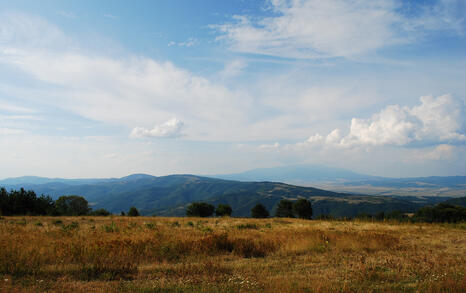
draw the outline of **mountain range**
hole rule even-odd
[[[255,169],[240,173],[221,175],[212,175],[212,177],[223,179],[246,181],[275,181],[302,186],[310,186],[338,192],[345,192],[361,194],[398,196],[444,196],[457,197],[466,196],[466,176],[438,176],[403,178],[394,178],[366,175],[351,171],[346,169],[315,165],[303,165]]]
[[[0,180],[0,185],[10,189],[22,188],[33,190],[37,193],[50,195],[55,199],[62,195],[80,195],[85,197],[94,209],[104,208],[114,213],[126,211],[132,206],[137,207],[143,215],[176,216],[184,216],[187,204],[196,201],[202,201],[214,204],[225,203],[233,207],[233,216],[248,217],[253,206],[258,203],[264,204],[273,214],[279,201],[283,199],[295,200],[301,197],[309,199],[313,204],[314,215],[327,215],[351,217],[361,213],[374,214],[381,211],[388,212],[395,210],[411,212],[423,205],[439,203],[451,197],[407,196],[384,196],[330,191],[312,187],[304,187],[272,181],[307,180],[313,179],[317,182],[339,182],[340,186],[349,186],[355,182],[377,182],[395,180],[380,177],[368,176],[342,169],[332,171],[332,168],[322,169],[320,176],[316,171],[306,172],[317,167],[304,165],[277,169],[260,169],[238,174],[216,176],[224,179],[190,175],[173,175],[157,177],[143,174],[136,174],[120,178],[96,179],[71,179],[30,177],[22,177]],[[439,185],[444,184],[460,186],[464,183],[465,177],[457,177],[452,178],[434,177],[427,179]],[[397,184],[409,184],[411,179],[404,181],[400,179]],[[246,181],[226,180],[229,178],[240,178]]]

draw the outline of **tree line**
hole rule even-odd
[[[104,209],[92,210],[84,197],[75,195],[60,196],[55,202],[50,196],[42,195],[38,197],[34,191],[21,189],[8,191],[4,188],[0,188],[0,215],[8,216],[21,215],[27,215],[36,216],[40,215],[61,216],[79,216],[83,215],[106,216],[112,214]],[[355,218],[367,220],[392,220],[416,222],[443,222],[454,223],[466,221],[466,208],[461,206],[454,205],[446,203],[441,203],[434,206],[426,206],[419,209],[411,217],[402,211],[382,212],[373,215],[367,214],[360,214]],[[303,198],[293,201],[284,199],[279,202],[276,209],[275,217],[285,217],[294,218],[311,219],[313,214],[311,202]],[[231,216],[233,211],[230,205],[226,204],[220,204],[216,207],[208,203],[202,202],[196,202],[189,204],[186,210],[186,215],[192,217],[207,217],[211,216],[215,213],[216,216]],[[251,210],[251,217],[256,218],[268,218],[270,214],[266,207],[262,204],[258,203]],[[131,207],[127,214],[129,216],[140,216],[139,212],[135,207]],[[318,219],[332,219],[333,217],[329,215],[319,215]],[[127,213],[121,212],[121,216]]]
[[[7,191],[5,188],[0,188],[0,215],[8,216],[21,215],[26,215],[37,216],[41,215],[58,216],[76,216],[87,215],[106,216],[111,214],[104,209],[100,209],[93,211],[84,197],[75,195],[61,196],[55,201],[49,196],[43,195],[37,196],[35,192],[30,190],[26,191],[25,189]]]
[[[296,201],[284,200],[286,199],[280,201],[277,207],[275,215],[277,217],[284,217],[310,219],[312,218],[312,206],[309,200],[302,198]],[[215,211],[216,216],[231,216],[232,212],[231,206],[226,204],[219,204],[216,209],[215,206],[211,204],[203,202],[195,202],[187,206],[186,215],[190,217],[207,217],[212,216]],[[266,218],[270,216],[269,212],[263,204],[257,203],[251,210],[251,218]]]
[[[439,223],[456,223],[466,221],[466,208],[461,206],[444,203],[440,203],[434,206],[426,206],[419,208],[413,215],[409,215],[400,211],[384,212],[380,212],[373,215],[369,214],[361,214],[356,217],[357,219],[381,221],[386,220],[394,220],[402,222],[416,222]]]

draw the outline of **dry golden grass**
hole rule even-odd
[[[257,219],[213,218],[208,219],[190,218],[62,217],[5,217],[0,220],[0,292],[7,292],[262,292],[466,292],[466,232],[464,224],[452,225],[409,224],[331,221],[312,221],[289,219]]]

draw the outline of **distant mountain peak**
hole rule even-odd
[[[135,173],[137,174],[133,174],[119,178],[121,180],[134,180],[150,178],[156,178],[156,176],[140,173]]]

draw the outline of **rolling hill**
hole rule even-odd
[[[80,183],[73,179],[41,179],[44,183],[38,184],[36,180],[31,183],[10,179],[6,183],[11,182],[16,184],[6,184],[0,181],[0,186],[4,186],[8,189],[17,189],[21,187],[33,190],[39,194],[46,194],[56,198],[62,195],[80,195],[85,197],[91,204],[93,208],[104,208],[114,213],[128,210],[131,205],[137,207],[143,215],[178,216],[184,216],[187,204],[196,201],[205,201],[213,204],[224,203],[230,204],[233,209],[233,216],[246,217],[250,215],[250,210],[256,203],[262,203],[273,213],[278,202],[285,198],[293,200],[302,197],[307,198],[313,202],[314,215],[326,214],[351,217],[361,213],[368,213],[372,214],[382,211],[400,210],[410,212],[423,205],[438,202],[438,198],[421,197],[401,198],[361,195],[334,192],[310,187],[302,187],[276,182],[245,182],[189,175],[173,175],[158,177],[141,174],[136,174],[116,179],[86,179]]]

